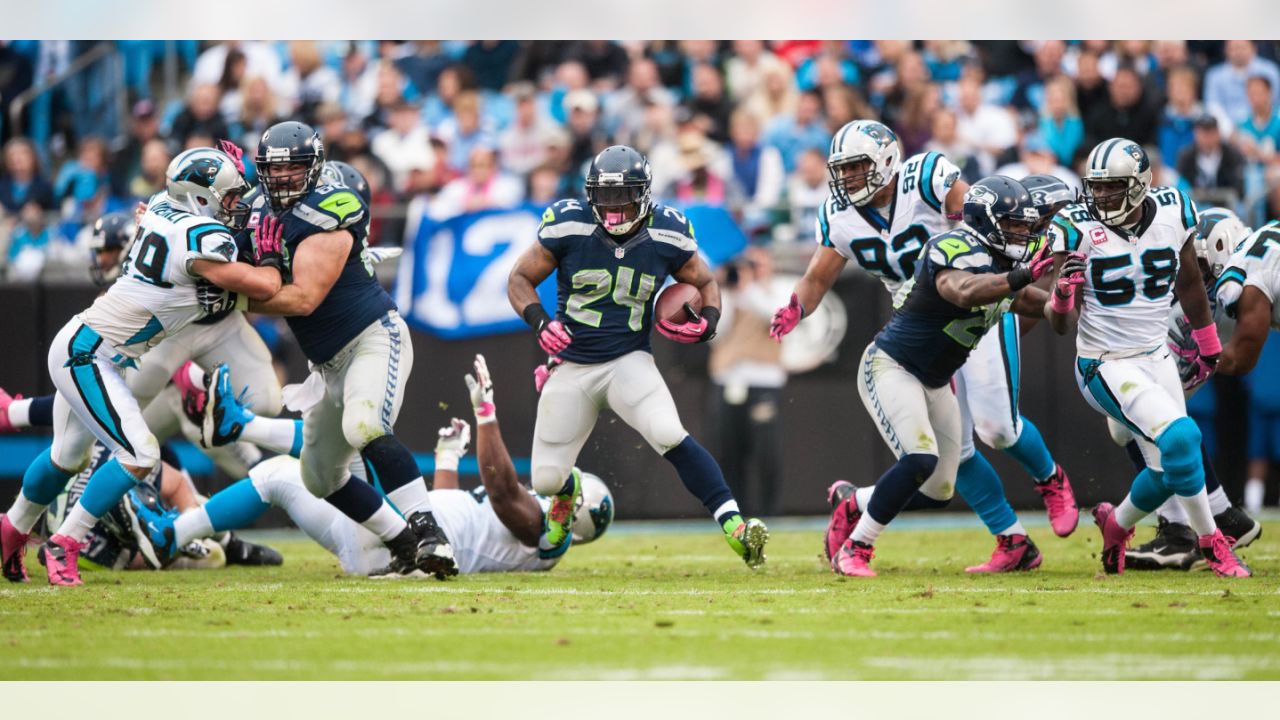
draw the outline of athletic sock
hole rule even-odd
[[[111,510],[137,482],[136,478],[121,465],[119,461],[113,458],[100,467],[90,478],[78,503],[67,515],[56,533],[71,537],[82,543],[101,517]]]
[[[731,533],[740,523],[744,522],[737,503],[735,500],[729,500],[723,504],[712,513],[717,523],[724,529],[726,533]]]
[[[1037,484],[1047,482],[1055,472],[1056,464],[1037,426],[1024,416],[1021,420],[1023,430],[1015,443],[1003,450],[1020,463]]]
[[[174,521],[175,543],[180,549],[194,540],[209,537],[215,534],[212,522],[204,506],[200,506],[183,513]]]
[[[1158,516],[1167,522],[1185,525],[1189,525],[1189,521],[1187,516],[1181,505],[1174,498],[1170,497],[1156,511]]]
[[[956,490],[993,535],[1006,534],[1001,532],[1019,522],[1017,516],[1006,498],[1000,478],[981,452],[975,450],[975,454],[960,464],[956,480]]]
[[[388,502],[382,502],[375,512],[365,521],[360,524],[376,535],[385,543],[397,537],[408,528],[407,522]]]
[[[998,536],[1022,535],[1024,536],[1027,534],[1025,529],[1019,520],[1015,520],[1013,524],[994,534]]]
[[[1197,536],[1212,535],[1217,528],[1209,502],[1208,495],[1205,489],[1201,488],[1196,494],[1188,496],[1174,495],[1188,516],[1189,524]]]
[[[869,513],[864,513],[860,519],[850,537],[854,542],[862,543],[868,545],[874,545],[879,536],[887,525],[878,522],[872,518]]]
[[[431,512],[431,506],[426,484],[412,455],[393,435],[383,435],[368,443],[360,452],[368,476],[373,485],[382,490],[402,515],[407,516],[417,512]]]
[[[1210,508],[1212,512],[1215,516],[1224,512],[1230,509],[1231,505],[1230,501],[1226,495],[1225,490],[1220,486],[1214,489],[1209,490],[1206,483],[1207,496]]]
[[[287,454],[297,459],[300,455],[303,437],[302,430],[303,423],[301,420],[285,418],[271,418],[255,416],[243,428],[240,440],[277,454]]]
[[[716,518],[719,525],[722,521],[717,514],[725,504],[735,500],[724,479],[721,469],[709,453],[690,436],[686,436],[678,445],[668,451],[663,455],[675,468],[682,482],[688,491],[700,500],[709,514]]]
[[[51,462],[51,449],[46,449],[30,464],[24,474],[21,490],[7,514],[10,522],[20,533],[29,533],[47,508],[57,498],[73,475],[67,474]]]
[[[876,490],[867,506],[863,520],[870,518],[876,525],[868,525],[862,537],[856,538],[858,541],[871,543],[883,528],[891,522],[904,508],[912,496],[934,471],[937,465],[937,456],[924,454],[905,454],[876,482]],[[871,541],[865,539],[869,534]],[[860,520],[859,527],[863,526]]]
[[[858,487],[855,493],[856,502],[859,509],[865,511],[869,504],[875,490],[875,486]]]
[[[1117,524],[1121,527],[1127,529],[1132,528],[1145,517],[1150,513],[1136,507],[1130,494],[1116,507],[1114,518]]]

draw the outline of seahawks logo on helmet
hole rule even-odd
[[[221,160],[211,157],[200,157],[191,161],[174,180],[178,182],[190,182],[204,188],[211,188],[222,166]]]
[[[999,198],[998,194],[984,186],[976,185],[970,187],[966,200],[975,202],[989,206],[994,206]]]

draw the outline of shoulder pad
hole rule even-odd
[[[366,219],[368,211],[363,201],[356,192],[346,188],[326,184],[318,187],[294,206],[290,214],[322,231],[331,231],[349,227]]]
[[[688,252],[696,251],[697,245],[692,224],[681,210],[661,204],[654,204],[650,212],[648,231],[651,238],[660,243],[670,245],[680,250]]]
[[[575,236],[588,236],[593,234],[597,225],[593,214],[583,201],[569,197],[556,202],[546,208],[542,215],[538,233],[539,237],[546,240]]]

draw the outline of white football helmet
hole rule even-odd
[[[1122,221],[1145,200],[1152,183],[1151,165],[1145,150],[1136,142],[1123,138],[1112,138],[1097,145],[1088,155],[1083,183],[1084,187],[1083,195],[1087,208],[1093,216],[1103,223],[1113,225]]]
[[[612,495],[606,484],[598,476],[573,468],[581,476],[582,492],[578,505],[575,509],[572,525],[573,541],[580,544],[589,543],[603,535],[611,524],[614,516],[614,507]]]
[[[1213,207],[1200,212],[1193,243],[1196,253],[1202,263],[1207,274],[1206,281],[1216,280],[1220,276],[1231,256],[1249,235],[1251,231],[1233,212],[1224,208]]]
[[[848,123],[837,132],[831,142],[827,164],[831,178],[829,184],[832,193],[842,205],[865,206],[877,192],[889,184],[897,173],[902,160],[902,151],[895,133],[883,123],[871,120],[856,120]],[[870,163],[863,173],[845,175],[841,172],[843,167],[864,161]],[[858,180],[864,181],[860,187],[850,188],[849,183]]]
[[[194,148],[180,154],[172,160],[166,172],[168,196],[175,202],[194,214],[212,218],[234,230],[242,229],[250,207],[240,199],[252,189],[230,156],[219,150],[208,148]]]

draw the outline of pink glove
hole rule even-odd
[[[245,172],[245,167],[243,161],[243,151],[238,145],[231,141],[227,140],[219,140],[217,144],[219,149],[229,156],[230,156],[238,171],[243,175]]]
[[[259,266],[270,266],[282,271],[283,265],[283,249],[282,245],[283,223],[269,212],[263,212],[254,235],[256,249],[255,264]]]
[[[700,317],[696,322],[692,321],[679,324],[672,323],[668,320],[660,320],[657,324],[658,331],[669,339],[680,343],[691,344],[701,342],[708,329],[708,320],[704,317]]]
[[[538,340],[541,348],[550,355],[557,355],[568,347],[572,340],[572,333],[559,320],[551,320],[540,327],[538,333]]]
[[[1067,314],[1074,306],[1078,287],[1083,284],[1086,264],[1085,256],[1081,253],[1076,252],[1069,255],[1061,270],[1051,297],[1051,309],[1057,314]]]
[[[545,385],[554,369],[563,362],[559,357],[552,356],[543,364],[538,366],[534,371],[536,391],[540,393]]]
[[[1044,253],[1038,258],[1033,258],[1030,262],[1028,266],[1031,273],[1032,281],[1035,282],[1052,270],[1054,259],[1051,253]]]
[[[1177,347],[1175,343],[1168,343],[1169,349],[1184,359],[1189,367],[1180,374],[1184,391],[1189,391],[1208,381],[1216,368],[1209,363],[1195,351],[1190,351],[1193,356],[1189,357],[1184,349]]]
[[[778,310],[775,314],[771,324],[770,336],[780,343],[784,336],[793,330],[804,316],[805,311],[798,298],[797,294],[793,293],[790,298],[788,305]]]

